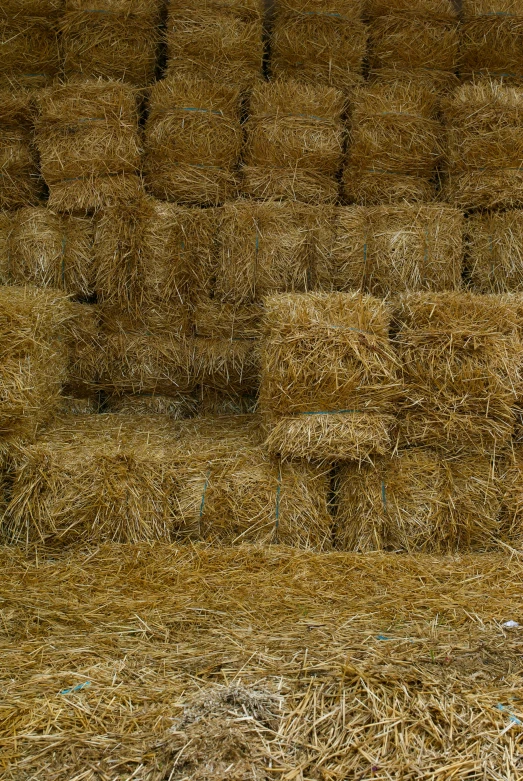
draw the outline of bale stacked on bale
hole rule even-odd
[[[514,408],[518,384],[521,358],[521,343],[517,335],[518,317],[517,306],[507,298],[455,292],[427,293],[401,295],[395,313],[396,344],[402,367],[404,386],[400,412],[401,439],[408,445],[422,445],[438,447],[452,453],[463,451],[482,453],[498,452],[510,439],[515,421]]]
[[[188,394],[179,394],[175,396],[166,396],[150,394],[131,395],[127,394],[122,396],[110,396],[105,403],[105,408],[108,412],[142,416],[165,415],[174,420],[179,420],[192,417],[196,414],[197,402],[195,397]]]
[[[0,80],[4,86],[12,79],[14,84],[29,83],[37,77],[39,83],[55,76],[59,70],[59,49],[57,33],[55,27],[61,3],[50,0],[47,2],[28,4],[24,2],[3,2],[0,11]]]
[[[255,86],[252,96],[249,120],[246,124],[246,143],[244,151],[243,189],[246,194],[259,198],[290,198],[312,203],[331,203],[336,201],[338,194],[337,174],[342,162],[344,127],[342,119],[346,103],[343,94],[333,88],[303,84],[293,80],[279,80],[272,83]]]
[[[160,36],[161,6],[160,0],[97,0],[94,10],[92,0],[65,0],[65,12],[61,18],[60,31],[64,73],[68,77],[80,74],[84,77],[102,77],[124,81],[144,87],[155,79],[156,59]]]
[[[466,223],[467,274],[473,291],[477,293],[492,293],[523,292],[523,210],[509,210],[504,212],[494,212],[480,213],[470,216]]]
[[[450,203],[466,209],[507,208],[521,207],[523,203],[523,87],[506,86],[494,81],[482,80],[477,83],[467,83],[460,86],[444,104],[444,118],[446,126],[446,180],[443,194]]]
[[[145,135],[145,155],[144,162],[145,182],[150,192],[160,198],[184,203],[217,204],[235,196],[238,187],[237,172],[243,137],[240,121],[240,92],[238,88],[185,75],[173,75],[159,82],[151,89]]]
[[[33,145],[33,130],[34,110],[33,103],[27,92],[19,91],[15,94],[3,88],[0,92],[0,209],[10,209],[37,203],[42,189],[42,181],[39,176],[36,151]]]
[[[354,293],[284,294],[266,299],[265,335],[263,344],[260,407],[268,429],[266,445],[269,451],[280,454],[284,458],[333,459],[366,459],[372,454],[385,454],[391,445],[390,432],[393,421],[392,415],[399,389],[394,355],[389,340],[390,313],[386,303],[367,295]]]
[[[434,175],[442,152],[440,142],[441,126],[436,117],[438,99],[436,92],[420,82],[401,79],[397,81],[374,82],[355,91],[352,98],[353,106],[350,127],[350,141],[347,164],[343,173],[344,194],[349,201],[365,204],[404,202],[420,202],[433,200],[435,196]]]
[[[523,78],[523,0],[463,0],[462,15],[460,55],[460,72],[463,77],[473,77],[479,75],[486,75],[510,80]]]
[[[49,188],[49,206],[59,211],[81,211],[100,208],[118,202],[123,202],[140,193],[142,186],[138,174],[141,152],[138,133],[138,116],[136,96],[131,86],[116,82],[92,80],[67,83],[44,90],[39,97],[39,115],[36,128],[36,140],[41,162],[42,174]]]
[[[257,0],[253,2],[202,2],[194,0],[169,0],[166,30],[167,56],[167,74],[173,74],[181,72],[215,81],[247,87],[262,78],[263,38],[262,3]]]
[[[278,0],[275,9],[271,41],[271,75],[291,77],[313,84],[324,84],[346,91],[362,80],[361,71],[366,52],[367,28],[361,19],[362,3],[349,0],[338,2],[331,0],[308,0],[304,3],[299,0]]]

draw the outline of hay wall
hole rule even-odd
[[[459,67],[462,78],[468,78],[486,75],[507,81],[523,79],[523,2],[519,0],[463,0],[462,11],[463,18],[460,33],[460,60]]]
[[[0,11],[0,40],[2,44],[0,48],[0,79],[5,86],[12,78],[15,82],[20,78],[26,83],[25,75],[38,74],[40,80],[53,77],[59,73],[59,48],[58,37],[52,13],[48,18],[30,16],[24,12],[11,14],[5,13],[3,7]]]
[[[100,314],[98,306],[90,304],[71,302],[69,306],[69,317],[65,325],[65,341],[67,352],[67,370],[64,382],[64,395],[77,399],[96,399],[97,395],[102,357],[102,341],[100,327]]]
[[[470,216],[466,223],[467,274],[473,291],[477,293],[492,293],[523,292],[523,210],[509,210],[508,211],[480,213]]]
[[[182,394],[175,396],[166,396],[151,394],[145,394],[133,395],[128,394],[124,395],[114,395],[107,398],[103,408],[108,412],[129,415],[149,416],[154,415],[166,415],[175,421],[193,417],[197,408],[197,400],[194,395]]]
[[[8,89],[0,89],[0,209],[12,209],[23,206],[36,204],[41,194],[42,182],[39,173],[33,138],[34,104],[29,94],[21,91],[15,95]]]
[[[459,57],[459,39],[457,19],[445,19],[430,15],[404,14],[392,14],[380,16],[372,20],[369,26],[369,64],[372,69],[390,68],[407,69],[424,69],[451,73],[456,70]]]

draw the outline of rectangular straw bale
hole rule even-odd
[[[396,344],[402,367],[404,386],[400,412],[400,439],[407,445],[423,445],[439,447],[451,453],[466,451],[479,453],[497,451],[509,442],[515,421],[514,407],[518,390],[522,346],[517,331],[519,321],[517,306],[506,297],[459,292],[434,293],[425,292],[402,295],[396,303],[395,318]]]
[[[523,0],[463,0],[459,67],[462,77],[467,78],[486,75],[506,81],[519,80],[523,77]]]
[[[255,396],[251,395],[246,395],[228,390],[221,390],[206,386],[199,386],[197,393],[198,415],[211,417],[250,414],[255,413],[257,408],[257,400]]]
[[[140,194],[142,186],[138,173],[141,151],[138,132],[137,94],[129,85],[113,81],[91,80],[65,83],[42,91],[38,98],[39,112],[36,127],[36,138],[43,176],[49,188],[49,206],[59,211],[85,211],[124,202]]]
[[[454,89],[461,84],[460,80],[454,71],[440,70],[422,67],[389,66],[385,67],[374,68],[369,71],[368,80],[370,84],[378,83],[382,84],[402,82],[407,83],[416,83],[435,93],[435,114],[439,115],[441,98],[451,94]]]
[[[31,74],[37,74],[48,77],[52,77],[58,74],[60,64],[59,59],[59,47],[57,34],[52,16],[48,18],[28,16],[24,13],[4,14],[3,4],[0,13],[0,75],[3,79]]]
[[[503,493],[500,517],[500,533],[505,543],[519,550],[523,549],[523,449],[518,442],[504,464],[503,477]]]
[[[42,192],[42,181],[39,175],[37,158],[33,140],[34,104],[28,92],[20,90],[15,93],[7,89],[0,89],[0,209],[11,209],[37,203]]]
[[[440,553],[490,549],[499,544],[499,526],[498,519],[501,501],[501,488],[499,464],[488,456],[464,456],[449,460],[437,450],[423,447],[397,451],[394,455],[377,459],[375,464],[344,463],[338,474],[336,537],[336,545],[343,550],[365,552],[384,550],[393,551]]]
[[[20,15],[31,17],[56,18],[62,9],[64,0],[3,0],[2,5],[2,12],[6,17],[10,17]]]
[[[349,201],[365,204],[430,201],[435,198],[434,176],[441,154],[441,125],[436,116],[438,100],[435,91],[418,81],[400,80],[394,81],[375,82],[354,91],[352,98],[353,109],[350,123],[349,146],[346,166],[343,173],[344,194]]]
[[[192,76],[176,73],[158,82],[150,89],[149,110],[145,131],[144,173],[147,189],[159,198],[189,204],[218,204],[236,195],[238,187],[238,168],[243,139],[241,120],[241,93],[237,87]]]
[[[197,400],[194,395],[186,394],[178,394],[174,396],[167,396],[146,393],[134,395],[130,394],[109,396],[105,402],[104,408],[107,412],[131,415],[149,416],[154,415],[165,415],[174,420],[179,420],[194,417],[197,407]]]
[[[337,293],[283,294],[267,298],[261,364],[260,410],[265,419],[268,430],[266,445],[270,452],[279,453],[283,458],[332,459],[365,459],[373,453],[386,453],[390,445],[390,430],[399,388],[394,355],[389,340],[390,310],[385,302],[357,292]]]
[[[92,0],[65,0],[65,10],[59,27],[61,39],[64,72],[66,76],[100,77],[125,81],[138,86],[144,86],[152,82],[155,76],[157,52],[160,40],[161,0],[97,0],[94,10]]]
[[[390,14],[401,15],[407,18],[410,16],[427,16],[432,18],[449,19],[456,19],[458,15],[458,3],[453,0],[364,0],[365,16],[370,19],[374,19],[381,16],[386,16]]]
[[[291,79],[256,85],[252,94],[249,119],[246,124],[246,143],[244,151],[243,190],[246,194],[262,199],[274,198],[293,199],[311,203],[334,203],[338,196],[338,184],[335,178],[342,164],[344,129],[342,118],[345,108],[345,98],[341,92],[331,87],[304,84]]]
[[[17,449],[12,456],[13,483],[11,501],[7,509],[5,531],[8,542],[20,544],[42,543],[55,547],[73,544],[100,544],[107,541],[122,542],[137,542],[141,540],[170,540],[174,511],[174,499],[179,459],[177,444],[178,438],[172,421],[166,416],[111,415],[66,416],[32,444]]]
[[[389,68],[425,69],[451,72],[456,69],[459,53],[458,21],[449,19],[417,15],[390,15],[380,16],[371,21],[369,28],[369,64],[372,69]]]
[[[194,341],[194,373],[197,383],[205,387],[242,394],[256,394],[258,390],[260,381],[260,348],[259,339],[253,339],[238,337],[233,338],[215,337],[197,337]]]
[[[291,77],[314,85],[323,84],[342,90],[349,90],[356,84],[361,82],[363,61],[366,54],[367,27],[361,19],[361,4],[346,0],[335,3],[323,0],[309,0],[305,3],[292,0],[279,0],[275,6],[271,40],[271,70],[273,77]]]
[[[507,86],[501,83],[485,79],[475,83],[464,83],[442,104],[446,131],[444,198],[452,204],[467,209],[512,208],[523,207],[523,87]]]
[[[64,394],[80,399],[95,396],[99,385],[99,377],[102,352],[102,344],[100,328],[100,315],[98,306],[90,304],[70,302],[70,316],[65,326],[65,336],[68,353],[68,363],[65,381]]]
[[[466,222],[466,227],[467,273],[473,291],[477,293],[494,293],[523,292],[523,210],[508,210],[501,212],[485,212],[471,215]]]

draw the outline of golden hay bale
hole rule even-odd
[[[148,118],[146,123],[144,168],[146,187],[157,197],[184,203],[217,204],[235,196],[238,188],[237,172],[243,139],[242,127],[240,121],[240,90],[233,86],[182,74],[176,74],[156,83],[150,93]]]
[[[346,166],[343,173],[344,196],[351,202],[375,204],[401,202],[420,202],[434,199],[435,192],[432,180],[442,152],[440,144],[441,126],[436,118],[437,98],[436,92],[417,80],[410,82],[406,79],[395,81],[376,82],[354,91],[352,99],[353,108],[350,125],[350,140]]]
[[[361,72],[364,58],[366,54],[367,28],[360,18],[361,7],[349,0],[335,4],[315,1],[306,4],[280,0],[276,5],[271,38],[271,54],[270,65],[273,76],[286,76],[315,85],[324,84],[342,90],[349,90],[362,80]]]
[[[400,410],[400,434],[405,444],[435,446],[453,452],[467,449],[478,453],[497,451],[510,440],[515,420],[514,410],[523,348],[517,332],[519,318],[516,304],[501,296],[488,296],[457,292],[437,293],[406,293],[397,300],[395,314],[396,344],[402,367],[404,386]]]
[[[78,398],[89,397],[96,393],[98,387],[100,368],[102,344],[100,329],[100,321],[99,308],[95,305],[71,302],[70,307],[70,316],[65,326],[65,336],[68,353],[68,363],[65,381],[65,393]]]
[[[175,421],[195,416],[197,406],[197,401],[195,397],[188,394],[179,394],[175,396],[166,396],[150,394],[131,395],[127,394],[122,396],[112,395],[105,401],[105,409],[109,412],[130,415],[166,415]]]
[[[101,77],[125,81],[140,86],[145,86],[154,80],[155,75],[157,51],[160,39],[161,0],[143,0],[123,3],[115,0],[96,0],[96,10],[92,8],[92,0],[65,0],[65,11],[61,20],[60,29],[63,66],[66,77],[79,74],[85,77]]]
[[[194,375],[198,384],[215,389],[243,394],[253,394],[258,391],[260,380],[260,349],[259,340],[239,337],[232,338],[216,337],[197,337],[194,341]]]
[[[391,15],[374,18],[369,27],[369,61],[371,69],[388,68],[429,69],[429,71],[454,71],[457,66],[459,50],[458,21],[419,16]]]
[[[523,210],[509,210],[504,212],[488,212],[471,215],[466,222],[467,271],[473,291],[477,293],[492,293],[523,292]]]
[[[59,70],[59,53],[58,38],[52,18],[41,18],[29,16],[23,14],[3,15],[3,6],[0,12],[0,76],[5,78],[36,74],[49,77],[55,76]]]
[[[21,91],[15,93],[3,88],[0,92],[0,209],[13,209],[21,206],[36,204],[41,194],[42,182],[38,172],[38,165],[33,142],[33,102],[27,92]]]
[[[523,203],[523,87],[506,86],[494,81],[482,80],[477,83],[463,83],[443,105],[446,128],[446,178],[443,194],[447,200],[457,206],[468,209],[485,208],[508,208],[521,207]]]
[[[455,72],[418,67],[393,67],[375,68],[369,71],[368,77],[369,83],[396,83],[400,81],[408,83],[416,83],[435,93],[436,101],[436,114],[439,109],[439,104],[441,97],[450,94],[461,82]]]
[[[27,284],[39,287],[51,287],[62,290],[74,296],[89,297],[93,289],[92,266],[92,222],[89,218],[73,215],[61,215],[44,207],[27,207],[19,210],[12,216],[12,229],[9,242],[6,275],[8,284],[23,285]]]
[[[166,30],[167,58],[167,75],[182,73],[206,78],[210,81],[248,87],[262,78],[263,44],[263,27],[261,15],[227,4],[188,7],[187,3],[169,2]]]
[[[198,416],[225,416],[251,414],[256,412],[257,406],[257,400],[255,396],[251,395],[244,395],[226,390],[220,390],[207,386],[203,385],[198,388]]]
[[[508,544],[519,549],[523,548],[523,450],[519,442],[514,449],[512,456],[506,460],[503,473],[503,494],[500,518],[500,530],[504,541]]]
[[[494,460],[487,456],[460,457],[449,461],[436,450],[414,447],[377,460],[376,464],[343,464],[338,475],[336,538],[337,547],[344,550],[365,552],[383,550],[414,552],[439,552],[484,550],[497,546],[499,534],[498,516],[501,502],[501,488],[499,470]]]
[[[259,198],[290,198],[312,203],[335,202],[338,196],[338,184],[335,177],[342,163],[344,132],[342,117],[345,107],[345,99],[342,93],[330,87],[305,84],[292,80],[279,80],[271,83],[258,85],[254,88],[251,100],[250,116],[246,124],[246,143],[244,151],[243,190],[246,194]]]
[[[54,414],[59,404],[61,387],[66,375],[67,357],[63,339],[64,324],[69,316],[69,304],[62,294],[52,290],[40,290],[33,288],[0,287],[0,333],[2,346],[0,356],[0,438],[4,440],[29,437],[33,435],[38,427]]]
[[[130,86],[117,82],[94,80],[65,83],[43,91],[38,97],[39,111],[36,127],[36,141],[40,157],[42,174],[49,188],[49,206],[59,211],[84,211],[124,202],[140,194],[142,187],[138,174],[141,152],[138,133],[137,96]]]
[[[260,337],[263,308],[261,304],[246,304],[242,305],[228,304],[223,304],[212,299],[202,297],[197,302],[194,312],[194,323],[196,336],[206,338],[232,340],[256,339]]]
[[[462,77],[469,77],[482,74],[509,80],[513,78],[519,79],[523,78],[523,1],[517,0],[463,0],[459,67]]]
[[[392,14],[397,14],[408,18],[409,15],[418,16],[428,16],[432,18],[455,19],[458,14],[458,3],[454,0],[413,0],[380,0],[364,0],[364,7],[366,17],[371,19]]]
[[[314,459],[365,459],[372,453],[385,453],[390,446],[389,430],[392,424],[392,414],[399,389],[394,355],[389,340],[390,311],[386,303],[360,293],[346,293],[284,294],[267,298],[261,361],[262,371],[260,394],[260,410],[265,419],[268,430],[266,445],[271,452],[279,453],[284,458],[292,457]]]
[[[38,542],[49,544],[89,543],[98,544],[108,540],[120,542],[136,542],[140,540],[170,539],[174,512],[174,497],[179,461],[177,445],[178,439],[171,420],[166,416],[141,417],[115,414],[74,416],[64,418],[31,445],[17,448],[12,455],[13,480],[11,501],[7,509],[5,531],[8,541],[20,544]]]

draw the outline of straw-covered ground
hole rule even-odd
[[[221,549],[114,545],[50,560],[8,549],[0,550],[0,776],[7,781],[129,781],[282,779],[286,781],[420,779],[519,779],[523,773],[522,629],[503,626],[510,620],[522,624],[522,564],[508,554],[445,558],[400,555],[312,554],[282,547]]]

